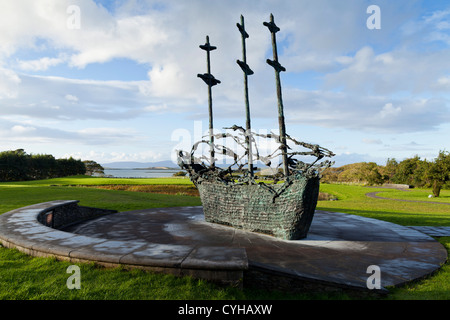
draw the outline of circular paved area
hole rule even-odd
[[[249,269],[253,268],[274,274],[358,288],[367,289],[367,280],[373,274],[368,272],[368,266],[377,265],[381,272],[381,286],[386,287],[399,285],[425,276],[437,270],[447,260],[447,252],[441,244],[429,236],[410,228],[378,220],[340,213],[317,211],[307,238],[302,240],[290,241],[280,240],[270,236],[244,231],[220,225],[204,222],[202,207],[182,207],[144,210],[112,214],[76,225],[64,230],[65,231],[97,238],[130,241],[147,241],[152,243],[217,247],[230,247],[245,248],[247,254]]]

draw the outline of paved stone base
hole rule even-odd
[[[137,240],[168,244],[245,248],[248,260],[249,268],[245,272],[244,283],[283,290],[292,283],[296,283],[296,287],[310,290],[319,288],[323,291],[349,289],[367,291],[367,280],[372,274],[367,272],[368,266],[375,265],[380,267],[382,288],[397,286],[432,273],[446,261],[447,255],[445,248],[431,237],[413,229],[373,219],[340,213],[317,211],[307,238],[293,241],[282,240],[266,235],[244,231],[220,225],[205,222],[201,206],[200,207],[176,208],[155,209],[120,213],[78,225],[67,230],[67,231],[99,238]],[[245,282],[246,277],[253,280]],[[272,279],[270,286],[268,278]]]
[[[408,227],[411,228],[431,236],[434,237],[450,237],[450,227],[445,227],[427,226],[412,226]]]
[[[68,214],[78,221],[83,217],[90,220],[92,216],[87,217],[85,208],[79,210],[74,207],[78,201],[52,201],[22,208],[0,215],[0,244],[8,248],[15,248],[29,255],[43,257],[53,257],[74,262],[93,262],[108,267],[122,266],[126,268],[137,268],[182,276],[190,276],[209,280],[233,286],[242,287],[243,271],[247,269],[248,265],[245,249],[240,248],[222,247],[169,243],[162,243],[135,238],[133,241],[125,236],[121,239],[101,238],[61,231],[42,224],[40,221],[47,221],[47,219],[40,219],[52,213],[52,220],[56,211],[60,215]],[[98,220],[106,219],[115,215],[104,214]],[[98,216],[94,210],[89,210],[90,214]],[[65,221],[72,220],[66,217]]]
[[[300,291],[347,291],[387,293],[386,287],[396,286],[427,276],[441,267],[447,259],[447,251],[440,243],[420,231],[386,222],[342,213],[317,211],[307,238],[300,240],[281,240],[267,235],[244,231],[221,225],[205,222],[202,207],[165,208],[108,214],[58,230],[42,224],[39,220],[47,221],[49,211],[64,215],[64,207],[72,208],[68,211],[84,217],[86,210],[74,210],[74,201],[55,201],[22,208],[0,215],[0,243],[6,247],[15,248],[33,256],[50,256],[75,262],[93,261],[106,266],[124,266],[174,274],[181,276],[186,275],[238,286],[254,286],[269,289]],[[380,267],[381,289],[373,291],[367,288],[368,279],[373,274],[367,269],[374,265]],[[96,210],[89,210],[90,214],[94,214]]]

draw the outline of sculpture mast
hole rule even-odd
[[[264,22],[263,25],[267,27],[271,33],[272,38],[273,56],[273,60],[267,59],[267,63],[274,68],[275,72],[277,92],[278,102],[279,123],[280,139],[282,155],[283,165],[284,174],[286,178],[289,176],[287,149],[286,134],[284,114],[284,109],[283,105],[282,96],[280,76],[280,72],[286,70],[278,61],[277,45],[276,40],[276,33],[281,30],[274,22],[273,13],[270,16],[270,22]]]
[[[207,55],[207,73],[203,74],[196,75],[203,80],[208,86],[208,90],[209,124],[209,133],[210,155],[210,166],[211,168],[215,167],[214,140],[213,131],[213,120],[212,97],[212,87],[216,85],[222,83],[218,80],[211,74],[210,52],[218,48],[214,46],[211,46],[209,40],[209,36],[206,36],[206,41],[205,45],[201,45],[199,46],[201,49],[206,51]]]
[[[244,74],[245,103],[246,113],[246,130],[245,139],[247,147],[248,157],[248,167],[250,178],[254,176],[253,160],[252,155],[251,126],[250,109],[249,104],[248,81],[248,75],[252,75],[254,72],[250,68],[247,63],[246,50],[246,40],[249,36],[245,29],[244,17],[241,14],[241,23],[236,24],[241,34],[242,38],[242,51],[243,61],[237,60],[237,63],[241,68]]]

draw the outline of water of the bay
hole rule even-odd
[[[172,177],[174,173],[179,172],[181,170],[159,169],[105,169],[104,172],[105,176],[109,177],[122,178],[155,178]]]

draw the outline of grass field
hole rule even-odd
[[[370,192],[382,192],[379,196],[395,199],[432,201],[427,196],[432,191],[428,190],[399,191],[394,189],[374,188],[346,185],[321,184],[321,190],[337,197],[338,201],[318,202],[318,209],[324,210],[344,212],[387,221],[406,226],[450,226],[450,205],[440,204],[412,202],[402,202],[390,200],[373,199],[365,195]],[[443,190],[441,201],[446,203],[450,203],[450,190]]]
[[[179,195],[175,197],[163,194],[155,193],[148,193],[121,191],[114,191],[81,187],[79,186],[84,186],[120,184],[136,185],[144,184],[157,185],[161,183],[171,185],[192,185],[189,179],[178,178],[162,179],[109,179],[85,177],[78,177],[73,177],[54,179],[39,181],[4,183],[0,183],[0,214],[24,206],[46,201],[57,200],[80,200],[80,205],[123,211],[135,210],[149,208],[180,206],[193,206],[201,204],[199,198],[195,197]]]
[[[15,250],[0,248],[0,299],[87,299],[91,300],[186,299],[350,299],[345,295],[334,296],[292,295],[285,293],[261,292],[246,289],[242,291],[231,288],[222,288],[203,281],[156,274],[140,271],[126,271],[119,268],[107,269],[91,264],[80,264],[82,276],[82,288],[78,290],[68,290],[66,286],[68,262],[57,261],[53,259],[30,257]],[[189,206],[202,204],[197,196],[181,195],[185,189],[193,184],[185,178],[138,179],[111,179],[84,177],[69,177],[40,181],[9,183],[0,183],[0,214],[24,206],[51,200],[80,200],[81,205],[124,211],[156,207]],[[434,201],[438,199],[428,199],[429,190],[412,190],[407,192],[380,188],[368,188],[357,186],[322,184],[321,191],[334,195],[339,201],[319,201],[317,209],[344,212],[384,220],[404,225],[423,225],[450,226],[450,206],[443,204],[403,202],[368,198],[365,193],[381,191],[380,196],[395,199]],[[401,288],[395,288],[387,299],[399,300],[404,299],[450,299],[450,267],[448,262],[433,276]],[[91,188],[98,185],[106,186],[115,185],[161,185],[172,186],[175,194],[164,194],[154,193],[155,189],[138,188],[133,191],[111,190]],[[440,202],[450,203],[450,190],[443,190]],[[450,251],[450,238],[443,238],[438,240]]]
[[[167,185],[193,185],[189,178],[185,177],[157,178],[135,178],[131,179],[127,178],[108,178],[85,176],[70,176],[70,177],[31,181],[21,182],[6,182],[0,183],[0,185],[19,186],[21,185],[26,186],[73,186],[96,185]]]
[[[436,202],[443,203],[450,203],[450,190],[442,190],[439,197],[428,197],[432,195],[431,190],[425,189],[410,189],[402,191],[403,190],[392,190],[392,189],[387,192],[385,191],[379,196],[396,199],[401,199],[413,201],[418,201],[432,203]]]

